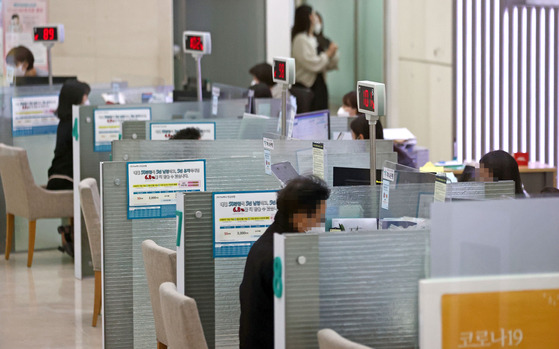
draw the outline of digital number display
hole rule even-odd
[[[201,36],[186,36],[186,41],[185,45],[186,49],[191,50],[199,51],[203,51],[204,49],[202,38]]]
[[[276,61],[278,60],[274,61],[274,78],[279,80],[286,81],[287,81],[286,72],[286,63],[282,61]]]
[[[34,30],[34,41],[58,41],[58,28],[56,27],[35,27]]]
[[[360,108],[371,112],[375,112],[374,91],[374,87],[359,86],[359,91],[358,96],[359,100]]]

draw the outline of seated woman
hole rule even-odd
[[[515,194],[523,197],[527,196],[524,190],[519,171],[518,165],[515,159],[507,152],[500,150],[492,151],[484,155],[480,160],[480,174],[479,176],[482,181],[498,181],[513,180],[515,183]]]
[[[357,94],[355,91],[351,91],[343,96],[342,101],[342,106],[338,110],[337,115],[345,117],[353,117],[358,116]]]
[[[18,46],[13,48],[7,53],[6,58],[6,64],[11,67],[15,68],[14,75],[18,77],[23,76],[29,77],[40,76],[46,75],[41,71],[36,70],[34,66],[34,58],[33,54],[27,47],[23,46]]]
[[[352,139],[370,139],[369,125],[368,121],[364,115],[359,115],[351,122],[350,126],[352,134]],[[397,154],[398,160],[398,164],[412,168],[416,168],[415,162],[404,149],[394,144],[393,149]],[[384,139],[382,123],[381,125],[380,119],[376,124],[376,139],[380,140]]]
[[[73,189],[73,159],[72,136],[72,105],[88,104],[88,96],[90,92],[90,88],[88,84],[75,80],[69,80],[64,83],[61,89],[59,97],[59,102],[56,114],[60,120],[58,125],[55,151],[51,166],[48,171],[48,176],[47,190],[69,190]]]

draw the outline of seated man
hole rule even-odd
[[[250,348],[267,349],[274,349],[274,315],[273,282],[273,233],[303,233],[310,229],[321,225],[324,220],[326,209],[326,202],[330,193],[325,182],[314,176],[304,177],[300,176],[287,183],[286,187],[279,191],[277,197],[277,211],[274,222],[255,243],[248,254],[245,267],[243,280],[240,286],[241,317],[240,322],[240,348],[245,349]]]

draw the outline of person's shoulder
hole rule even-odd
[[[310,42],[311,38],[307,33],[302,32],[295,35],[295,37],[293,39],[293,43],[303,43]]]

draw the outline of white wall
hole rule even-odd
[[[281,56],[290,57],[291,53],[291,29],[293,21],[294,9],[294,0],[266,0],[266,60],[270,63],[272,63],[274,57]]]
[[[49,0],[49,23],[61,23],[65,25],[66,38],[64,43],[56,45],[53,49],[53,75],[77,75],[80,79],[90,83],[105,83],[117,78],[129,81],[129,85],[173,84],[173,54],[172,50],[173,36],[172,0]]]
[[[431,161],[447,160],[451,159],[453,150],[452,109],[452,1],[444,0],[387,0],[389,3],[387,29],[392,31],[388,33],[387,48],[387,82],[394,81],[396,88],[388,86],[388,100],[391,104],[396,103],[395,118],[388,118],[388,126],[393,127],[406,127],[417,136],[418,145],[428,147]]]

